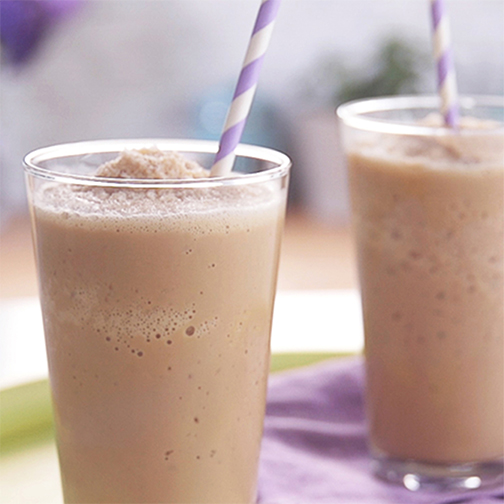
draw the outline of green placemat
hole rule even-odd
[[[49,386],[47,379],[0,391],[0,456],[4,455],[18,449],[37,443],[48,441],[54,437],[54,429]],[[311,364],[341,355],[342,354],[316,353],[287,353],[285,354],[273,354],[271,358],[271,372],[276,372]]]
[[[272,373],[285,370],[312,364],[332,358],[345,356],[347,354],[325,353],[280,353],[278,354],[272,354],[271,358],[270,369]]]
[[[0,456],[20,447],[50,439],[54,436],[53,421],[49,385],[47,380],[42,380],[0,391]]]

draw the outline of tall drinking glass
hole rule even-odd
[[[348,163],[353,219],[357,249],[365,333],[365,351],[367,378],[367,406],[370,442],[377,475],[387,480],[401,483],[411,490],[426,488],[473,488],[502,484],[504,441],[503,247],[504,243],[504,117],[502,98],[462,98],[461,103],[462,122],[458,131],[445,127],[437,113],[439,102],[435,97],[397,97],[352,102],[339,108]]]
[[[230,177],[170,180],[95,177],[96,168],[125,150],[155,146],[164,151],[176,151],[209,167],[217,149],[217,143],[186,140],[128,140],[86,142],[48,147],[28,154],[24,160],[31,213],[63,489],[66,503],[255,503],[258,459],[262,431],[269,360],[269,342],[290,163],[286,155],[261,147],[239,145],[235,167],[243,172]]]

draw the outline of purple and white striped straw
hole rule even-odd
[[[240,141],[256,90],[263,59],[270,41],[281,0],[262,0],[242,67],[220,140],[218,152],[211,170],[211,177],[226,176],[232,170],[235,157],[235,150]]]
[[[441,111],[446,125],[452,128],[457,128],[459,123],[459,113],[458,96],[453,56],[451,45],[449,21],[444,0],[431,0],[431,9],[433,29],[433,45],[434,55],[437,67],[438,85],[438,92],[441,102]]]

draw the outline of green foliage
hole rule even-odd
[[[311,72],[307,72],[308,78],[304,88],[303,99],[312,104],[333,107],[352,100],[372,97],[416,93],[421,82],[421,78],[429,71],[427,66],[430,62],[430,56],[418,50],[413,43],[399,37],[389,37],[380,44],[375,52],[368,58],[364,58],[350,65],[338,55],[332,54],[321,59]]]
[[[389,39],[379,49],[375,57],[375,72],[369,76],[360,76],[358,71],[350,72],[340,72],[339,89],[334,99],[337,103],[341,103],[357,99],[372,97],[414,93],[420,76],[420,64],[423,58],[414,47],[399,39]]]

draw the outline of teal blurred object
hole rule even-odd
[[[242,143],[257,145],[273,148],[286,153],[289,153],[289,134],[287,123],[279,109],[266,97],[258,90],[253,103],[242,138]],[[189,137],[210,140],[216,140],[220,138],[234,90],[232,85],[225,85],[207,89],[190,112],[191,119]]]

